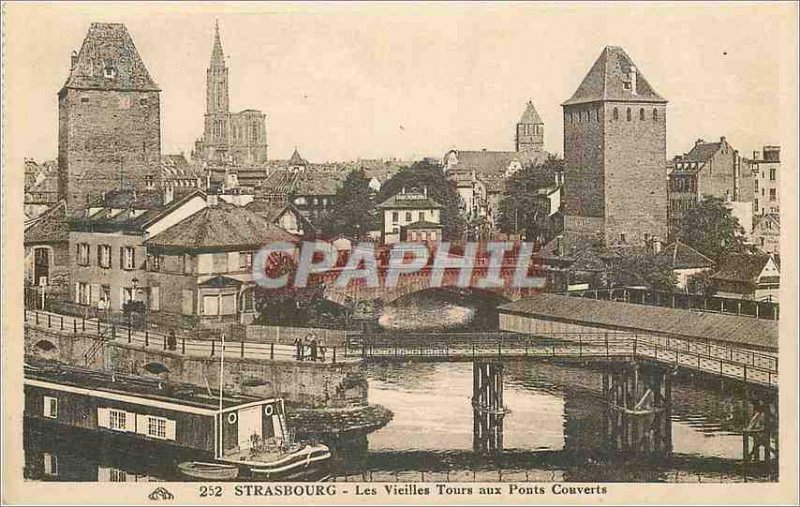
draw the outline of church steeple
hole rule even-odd
[[[544,124],[532,102],[529,100],[526,105],[526,109],[516,126],[516,134],[515,139],[517,152],[536,151],[543,151],[543,144]]]
[[[209,69],[218,69],[225,68],[224,55],[222,48],[219,30],[219,26],[217,21],[215,21],[215,37],[213,46],[211,59]]]

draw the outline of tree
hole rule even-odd
[[[319,226],[323,233],[329,236],[345,235],[356,239],[360,239],[375,226],[375,194],[369,186],[369,181],[363,169],[354,169],[348,175],[337,191],[333,203],[332,210],[321,218]]]
[[[740,253],[753,253],[753,247],[746,244],[745,231],[721,198],[706,196],[697,206],[686,212],[679,224],[676,237],[694,249],[713,259],[718,260],[726,255]]]
[[[564,161],[551,154],[542,164],[527,166],[510,177],[506,183],[506,194],[499,206],[498,226],[502,232],[511,233],[520,233],[528,240],[546,242],[559,232],[559,224],[550,217],[553,210],[548,210],[548,203],[542,198],[537,196],[536,191],[540,189],[555,186],[557,181],[556,175],[563,173]]]
[[[379,193],[377,202],[383,202],[399,192],[404,188],[409,190],[413,188],[421,191],[427,187],[428,196],[443,206],[441,213],[441,221],[444,237],[450,239],[459,239],[463,237],[466,225],[465,220],[460,211],[460,198],[454,182],[446,178],[440,166],[426,161],[420,161],[415,163],[410,167],[402,169],[384,184]]]

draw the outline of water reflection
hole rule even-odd
[[[387,426],[371,434],[330,440],[333,456],[329,472],[334,481],[655,481],[693,482],[748,481],[776,480],[773,472],[741,466],[742,440],[739,431],[747,420],[747,399],[738,391],[722,386],[708,386],[693,378],[674,377],[672,391],[673,404],[672,421],[673,457],[668,461],[631,460],[604,454],[605,428],[602,371],[591,364],[521,363],[505,364],[503,404],[510,410],[504,417],[502,453],[490,454],[473,452],[473,367],[471,363],[433,363],[373,364],[366,367],[369,384],[369,401],[390,408],[396,416]],[[177,471],[177,463],[197,456],[183,455],[171,448],[147,448],[64,432],[34,433],[26,424],[25,453],[25,477],[32,480],[117,481],[188,480]]]

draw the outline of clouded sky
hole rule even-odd
[[[9,5],[18,17],[6,22],[6,51],[20,59],[6,73],[19,88],[10,87],[17,106],[25,111],[26,123],[14,125],[17,152],[41,161],[57,155],[57,92],[67,77],[71,51],[79,49],[91,21],[125,22],[152,77],[162,88],[162,152],[189,152],[202,130],[205,101],[205,73],[211,53],[214,20],[218,18],[229,71],[231,109],[257,108],[266,113],[271,158],[287,158],[295,146],[312,162],[361,158],[441,156],[448,148],[513,150],[514,125],[531,98],[545,122],[545,141],[548,151],[563,153],[561,103],[571,95],[605,45],[622,45],[659,94],[668,99],[668,157],[689,150],[696,138],[716,139],[723,135],[743,153],[782,141],[777,117],[781,106],[778,96],[781,72],[793,71],[794,48],[778,43],[794,25],[796,6],[789,4],[700,3],[669,4],[377,4],[344,4],[212,5],[149,4],[116,6],[67,4]]]

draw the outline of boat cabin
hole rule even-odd
[[[25,418],[106,434],[122,435],[139,440],[166,444],[213,453],[215,458],[222,458],[230,454],[240,455],[252,448],[284,444],[288,438],[283,399],[264,399],[225,392],[220,400],[219,392],[191,385],[170,383],[148,378],[88,370],[59,364],[37,365],[25,364]]]

